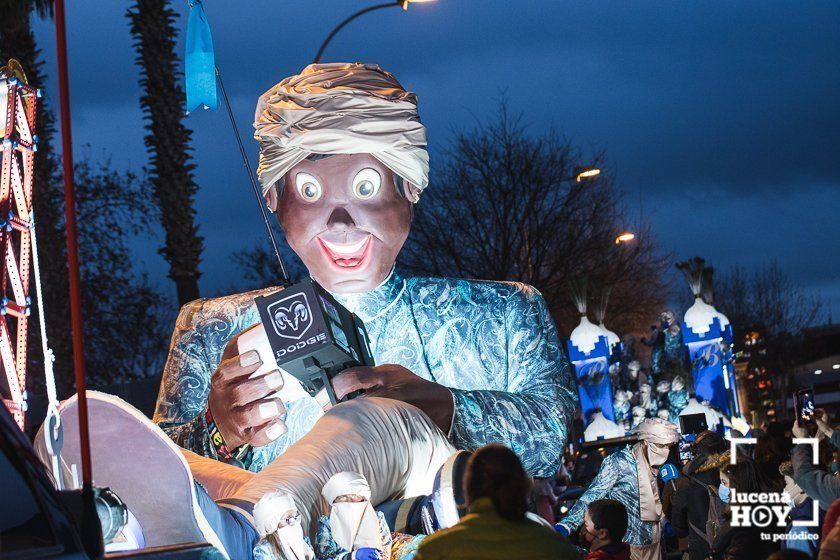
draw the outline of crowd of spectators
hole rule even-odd
[[[840,430],[834,430],[826,412],[818,409],[813,422],[806,425],[772,423],[742,435],[754,438],[756,443],[732,445],[728,437],[711,430],[696,435],[681,461],[678,445],[674,445],[664,470],[673,465],[679,476],[659,481],[658,503],[661,508],[661,558],[685,560],[750,560],[758,558],[840,560]],[[495,443],[476,452],[469,462],[465,479],[468,514],[456,525],[428,537],[421,543],[416,558],[421,560],[499,558],[582,558],[594,560],[639,558],[639,548],[628,546],[628,499],[611,495],[610,488],[601,489],[598,496],[575,494],[586,506],[581,526],[567,535],[568,527],[562,527],[569,503],[562,494],[575,488],[576,482],[570,474],[576,452],[568,455],[551,485],[530,480],[514,452]],[[554,514],[559,522],[555,530],[535,516],[535,488],[554,488]],[[767,519],[744,508],[745,501],[756,498],[758,504],[777,506]]]

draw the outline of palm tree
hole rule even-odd
[[[33,195],[40,260],[46,322],[50,344],[56,356],[55,369],[59,392],[64,394],[72,384],[72,341],[70,336],[66,244],[63,226],[63,193],[58,158],[53,150],[52,136],[55,131],[54,117],[45,94],[40,103],[37,128],[39,138],[35,161]],[[45,81],[40,57],[31,23],[33,15],[52,17],[52,2],[48,0],[1,0],[0,8],[0,66],[10,58],[16,58],[23,67],[30,85],[44,89]],[[28,359],[33,371],[43,371],[39,330],[35,324],[30,329]],[[39,320],[36,313],[31,318]]]
[[[178,299],[182,305],[199,297],[199,266],[203,245],[195,220],[194,198],[197,188],[193,175],[194,164],[190,163],[189,146],[191,134],[183,122],[185,116],[183,108],[184,93],[178,79],[180,74],[175,49],[177,33],[174,23],[176,17],[167,0],[137,0],[127,14],[138,53],[137,61],[141,68],[140,84],[145,90],[140,102],[147,118],[145,143],[151,155],[150,178],[152,182],[155,201],[159,207],[165,236],[165,245],[160,251],[170,266],[169,275],[176,284]]]

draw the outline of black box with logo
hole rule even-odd
[[[256,297],[255,302],[278,366],[298,379],[306,391],[314,396],[324,387],[333,405],[338,402],[330,380],[334,375],[347,368],[361,365],[374,366],[374,361],[370,351],[368,335],[362,321],[339,303],[322,287],[309,278],[274,294]]]

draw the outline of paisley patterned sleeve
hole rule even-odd
[[[552,477],[555,473],[567,440],[568,426],[578,405],[577,391],[568,361],[562,349],[555,326],[543,298],[537,290],[527,285],[515,284],[506,302],[505,315],[505,332],[499,335],[505,339],[507,359],[507,372],[506,391],[452,389],[455,403],[455,415],[450,436],[454,445],[462,449],[472,450],[491,442],[500,442],[515,450],[529,474],[536,477]]]
[[[177,445],[202,455],[215,458],[215,451],[210,443],[206,421],[203,413],[209,393],[209,383],[211,374],[201,334],[195,327],[202,310],[203,300],[198,300],[187,304],[182,308],[177,319],[161,381],[154,417],[154,421],[167,433]]]
[[[564,517],[559,522],[567,527],[573,532],[579,528],[583,522],[585,512],[591,502],[604,498],[615,485],[624,469],[621,468],[620,462],[624,459],[621,453],[614,453],[604,458],[598,473],[585,491]]]
[[[331,530],[329,523],[329,518],[325,516],[320,516],[318,523],[315,545],[315,555],[318,560],[351,560],[352,553],[344,549],[336,543],[332,537]]]

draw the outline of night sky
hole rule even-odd
[[[641,218],[651,224],[662,249],[681,259],[700,254],[722,269],[737,263],[750,267],[774,260],[808,289],[829,299],[835,320],[840,316],[840,221],[840,3],[799,1],[677,2],[442,0],[401,10],[389,9],[371,13],[342,30],[325,53],[324,61],[360,61],[380,64],[419,96],[421,115],[428,129],[432,166],[457,132],[494,116],[503,95],[535,133],[554,125],[589,153],[603,149],[624,197],[632,229]],[[67,2],[75,153],[111,158],[114,165],[138,170],[147,163],[135,55],[125,13],[129,2]],[[213,31],[217,60],[254,164],[257,152],[251,128],[256,97],[284,77],[302,70],[333,26],[355,10],[377,2],[324,1],[204,1]],[[201,286],[206,295],[218,294],[237,281],[230,256],[261,241],[263,232],[225,114],[201,111],[189,116],[199,186],[197,212],[205,247]],[[158,239],[135,242],[138,264],[174,301],[174,285],[167,279]],[[36,32],[51,80],[55,77],[54,34],[51,22],[37,22]],[[186,29],[187,0],[173,3],[182,16],[177,25]],[[54,80],[46,92],[57,108]]]

